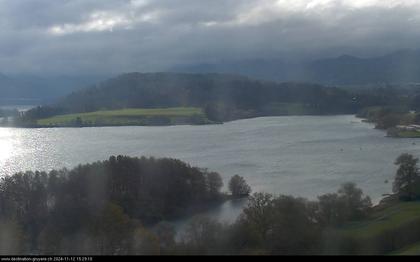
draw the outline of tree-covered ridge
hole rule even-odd
[[[24,124],[32,120],[46,118],[57,115],[129,108],[157,108],[180,107],[193,107],[202,108],[209,120],[218,122],[244,118],[262,116],[303,114],[312,115],[356,113],[360,109],[368,105],[374,105],[381,102],[375,95],[367,94],[357,94],[337,88],[305,83],[280,83],[255,80],[240,76],[217,74],[147,73],[130,73],[114,78],[92,87],[75,92],[61,99],[54,104],[33,109],[26,113],[21,119]]]
[[[206,107],[215,107],[233,115],[225,117],[235,117],[235,110],[240,111],[245,114],[248,109],[256,114],[272,110],[269,106],[274,106],[278,103],[301,103],[313,107],[311,111],[320,113],[327,112],[342,112],[354,110],[354,102],[347,92],[332,88],[326,88],[319,85],[299,83],[284,83],[266,82],[254,80],[245,77],[216,74],[191,74],[157,73],[152,74],[130,73],[107,81],[95,87],[71,94],[60,101],[57,105],[75,112],[81,112],[94,111],[101,108],[150,108],[183,106]]]

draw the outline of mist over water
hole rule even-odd
[[[230,177],[236,174],[244,176],[255,192],[262,191],[277,194],[288,194],[310,198],[314,198],[318,195],[335,191],[342,182],[354,182],[377,202],[383,194],[390,193],[392,181],[396,168],[393,163],[398,154],[405,152],[420,156],[420,141],[413,139],[401,139],[387,138],[383,131],[373,129],[371,124],[363,123],[352,115],[344,116],[301,116],[267,117],[235,121],[219,125],[191,126],[143,127],[56,128],[46,129],[28,129],[0,128],[0,171],[3,176],[26,170],[48,170],[66,167],[70,168],[79,164],[108,159],[110,155],[148,156],[177,158],[196,166],[220,172],[226,185]]]

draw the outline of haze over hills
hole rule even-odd
[[[49,102],[57,98],[72,92],[73,91],[95,83],[106,78],[101,76],[88,75],[82,76],[56,76],[40,77],[28,75],[21,75],[11,76],[0,73],[0,105],[15,104],[41,104]]]
[[[403,50],[382,56],[369,58],[361,58],[349,55],[343,55],[339,57],[302,62],[292,62],[280,59],[274,59],[270,60],[260,59],[237,61],[223,61],[219,63],[205,63],[179,66],[171,68],[170,72],[205,74],[210,73],[215,73],[247,76],[251,78],[281,82],[305,82],[331,86],[353,86],[420,83],[420,50]],[[105,79],[109,79],[113,75],[98,75],[50,76],[42,77],[27,75],[17,75],[11,76],[0,73],[0,104],[44,104],[55,100],[76,90],[94,85]],[[174,79],[167,79],[167,74],[164,81],[168,80],[182,81],[178,78]],[[116,83],[112,81],[114,87],[117,88]]]
[[[420,50],[402,50],[382,56],[367,58],[361,58],[349,55],[343,55],[338,57],[302,62],[292,62],[280,59],[266,60],[262,59],[258,60],[248,60],[233,62],[227,62],[178,66],[172,69],[173,71],[203,73],[232,73],[241,74],[261,79],[280,81],[302,81],[330,85],[357,85],[380,84],[388,83],[391,84],[404,84],[416,82],[420,82]]]

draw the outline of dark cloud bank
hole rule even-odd
[[[408,48],[416,49],[420,40],[420,1],[338,0],[261,0],[257,1],[245,0],[98,0],[28,0],[22,1],[0,0],[0,72],[8,74],[60,75],[83,74],[114,74],[132,71],[162,71],[181,65],[228,62],[258,59],[306,60],[348,54],[366,57],[380,55],[397,50]]]

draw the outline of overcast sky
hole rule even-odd
[[[102,74],[135,71],[160,71],[178,64],[184,64],[262,58],[269,59],[319,57],[346,54],[370,56],[405,48],[417,48],[420,41],[420,0],[415,0],[0,0],[0,72],[11,73],[55,74]]]

